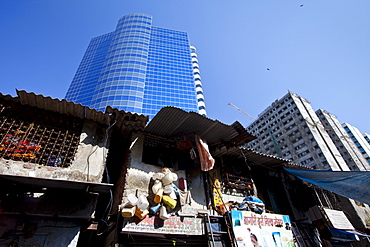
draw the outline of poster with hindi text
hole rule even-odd
[[[237,242],[238,247],[295,247],[294,243],[289,216],[285,215],[273,214],[267,213],[257,214],[251,211],[243,211],[231,210],[231,214],[234,234]]]

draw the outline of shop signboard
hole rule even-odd
[[[341,211],[330,209],[325,208],[323,209],[334,228],[341,229],[353,230],[354,228],[353,226],[346,216],[343,211]]]
[[[237,242],[238,247],[295,247],[294,243],[289,216],[284,215],[267,213],[257,214],[251,211],[243,211],[231,210],[231,214],[234,234]]]
[[[125,233],[146,233],[167,234],[200,235],[204,235],[202,220],[201,218],[180,217],[172,216],[168,220],[163,220],[156,216],[151,217],[147,217],[142,220],[138,222],[133,219],[135,218],[125,218],[123,224],[122,232]]]

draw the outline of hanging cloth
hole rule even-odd
[[[200,160],[201,166],[201,170],[204,171],[208,171],[212,169],[214,169],[213,168],[215,161],[211,155],[209,151],[207,143],[202,139],[198,136],[196,134],[195,138]]]

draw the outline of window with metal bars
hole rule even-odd
[[[320,205],[331,209],[338,210],[342,210],[342,209],[339,202],[334,193],[315,186],[311,188],[313,190],[315,195],[316,195],[315,199],[319,206]]]
[[[70,166],[74,158],[79,143],[82,126],[82,121],[77,121],[70,117],[37,109],[37,111],[29,109],[20,109],[23,107],[7,107],[0,104],[1,111],[0,114],[0,158],[12,160],[36,163],[43,166],[64,167]]]

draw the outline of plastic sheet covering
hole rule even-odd
[[[359,232],[355,230],[346,230],[346,232],[354,234],[360,236],[364,237],[368,237],[369,239],[370,235],[368,235],[364,233]]]
[[[343,230],[338,229],[329,227],[329,229],[331,233],[332,237],[330,237],[334,240],[340,241],[343,242],[348,242],[359,241],[359,239],[357,238],[355,233],[350,232]]]
[[[353,199],[359,202],[365,203],[370,205],[370,172],[364,171],[334,171],[312,170],[305,170],[299,169],[285,168],[286,171],[299,178],[307,182],[327,190],[335,193],[339,195]]]

